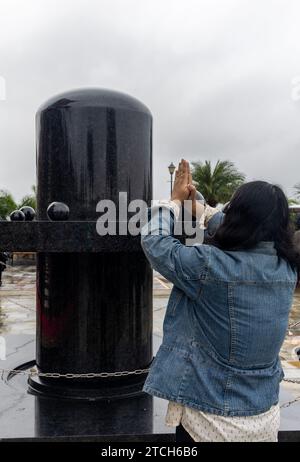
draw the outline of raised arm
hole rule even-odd
[[[143,227],[141,242],[145,253],[152,267],[183,291],[192,299],[196,299],[199,293],[200,287],[199,280],[204,278],[207,271],[210,252],[210,247],[202,245],[189,247],[184,245],[177,239],[173,237],[175,220],[178,218],[181,204],[190,197],[189,180],[191,179],[188,162],[182,160],[176,173],[172,197],[170,202],[161,203],[149,209],[150,219],[148,223]]]

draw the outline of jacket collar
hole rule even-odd
[[[251,249],[249,249],[251,252],[265,254],[271,255],[275,255],[277,254],[277,250],[276,250],[274,245],[274,241],[260,241],[256,246]]]

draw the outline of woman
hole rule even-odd
[[[171,201],[162,203],[151,209],[151,221],[142,229],[142,247],[152,267],[174,284],[167,308],[163,329],[163,341],[153,362],[143,389],[147,393],[169,400],[166,424],[176,426],[176,441],[276,441],[279,425],[279,407],[278,402],[279,384],[284,376],[278,355],[285,336],[299,265],[299,257],[293,247],[289,219],[288,203],[280,187],[261,181],[250,182],[241,186],[226,207],[225,214],[195,201],[195,189],[192,183],[188,162],[182,160],[177,170]],[[210,228],[206,245],[185,246],[172,236],[173,228],[183,202],[190,197],[193,202],[193,214]],[[217,227],[216,232],[212,234],[212,228]]]

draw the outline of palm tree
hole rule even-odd
[[[35,209],[36,211],[36,187],[34,184],[31,188],[32,192],[32,194],[25,195],[21,200],[19,207],[20,208],[24,206],[29,206]]]
[[[21,200],[19,204],[16,203],[11,193],[5,190],[0,190],[0,218],[5,218],[9,216],[12,211],[19,209],[24,206],[29,206],[36,209],[36,187],[32,185],[32,194],[25,195]]]
[[[18,208],[16,203],[13,198],[13,197],[9,192],[4,190],[0,190],[0,217],[5,218],[13,211],[17,209]]]
[[[223,161],[218,160],[213,170],[210,161],[205,161],[204,164],[200,162],[192,163],[193,169],[192,173],[194,181],[210,206],[214,207],[219,203],[226,203],[231,197],[234,192],[245,180],[245,175],[237,170],[233,163],[227,160]]]

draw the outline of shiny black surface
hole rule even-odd
[[[25,221],[25,216],[23,212],[19,210],[14,210],[16,211],[11,212],[10,216],[10,220],[13,221]]]
[[[25,217],[25,221],[33,221],[36,215],[36,213],[35,211],[32,207],[28,206],[24,206],[20,208],[20,211],[24,213]]]
[[[50,220],[55,221],[65,221],[69,219],[69,216],[70,212],[69,208],[66,204],[59,202],[53,202],[48,206],[47,211],[47,215]]]
[[[0,248],[10,252],[27,252],[84,253],[90,252],[94,253],[103,252],[141,252],[140,240],[140,236],[118,236],[118,238],[109,235],[101,236],[97,233],[95,222],[80,221],[78,222],[60,222],[44,221],[22,222],[0,221]]]
[[[37,254],[38,275],[37,284],[37,364],[43,370],[49,372],[73,373],[132,370],[145,367],[152,361],[152,272],[143,254],[139,252],[133,253],[84,254]]]
[[[42,371],[79,373],[121,371],[147,368],[152,359],[152,272],[140,247],[133,254],[128,247],[119,247],[119,253],[110,253],[109,247],[104,253],[37,253],[37,364]],[[37,115],[37,171],[38,175],[37,196],[37,216],[39,220],[48,220],[47,209],[50,203],[56,201],[63,202],[70,207],[70,221],[96,221],[100,214],[96,212],[96,204],[103,199],[113,200],[118,211],[119,192],[126,192],[129,200],[142,199],[149,204],[152,197],[152,118],[148,109],[141,103],[130,96],[106,90],[89,89],[70,92],[52,99],[41,108]],[[114,378],[111,383],[99,381],[97,387],[111,387],[121,384],[140,383],[140,376]],[[112,236],[113,241],[118,248],[118,236]]]
[[[35,411],[36,415],[35,426],[35,437],[41,437],[50,435],[55,436],[60,436],[64,434],[82,436],[87,435],[87,427],[90,431],[90,434],[97,435],[108,435],[127,434],[132,435],[153,434],[153,397],[143,392],[140,396],[114,401],[88,402],[75,402],[68,400],[56,400],[43,397],[35,397]]]
[[[84,89],[68,92],[53,98],[44,104],[37,113],[36,121],[37,131],[37,173],[38,177],[37,194],[37,218],[47,220],[47,209],[50,203],[56,201],[66,203],[70,209],[70,220],[96,220],[100,214],[96,212],[96,205],[102,199],[110,199],[117,203],[120,190],[128,193],[128,201],[136,199],[144,199],[148,204],[152,197],[152,117],[148,109],[141,103],[130,96],[109,90],[93,89]]]

